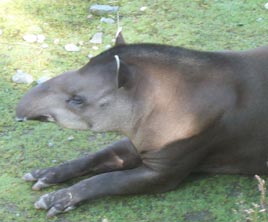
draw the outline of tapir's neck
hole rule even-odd
[[[152,67],[149,69],[144,69],[143,80],[138,85],[137,91],[142,92],[138,101],[134,104],[135,116],[132,120],[132,126],[125,133],[132,141],[137,148],[141,150],[147,150],[156,149],[176,140],[186,138],[194,134],[192,126],[193,119],[189,115],[183,122],[182,118],[178,118],[180,112],[185,119],[186,103],[183,105],[186,98],[179,92],[185,88],[183,79],[178,71],[161,67]]]
[[[196,135],[213,121],[214,115],[211,119],[204,119],[200,118],[206,111],[197,103],[195,103],[202,94],[207,95],[207,87],[198,90],[197,85],[202,85],[202,79],[210,72],[203,70],[202,66],[198,67],[200,74],[195,76],[192,74],[186,75],[180,70],[176,69],[176,66],[170,67],[161,65],[145,70],[147,81],[146,87],[142,88],[141,106],[135,111],[140,115],[136,115],[136,119],[133,123],[132,131],[128,135],[139,151],[148,150],[156,150],[176,141],[188,139]],[[215,113],[215,118],[218,118],[218,111],[211,109]],[[210,102],[214,103],[213,96]],[[213,77],[210,81],[214,81]],[[208,104],[208,106],[212,106],[212,104]]]

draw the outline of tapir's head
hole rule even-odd
[[[135,87],[137,81],[136,74],[137,71],[134,65],[126,64],[121,56],[115,54],[117,48],[123,47],[117,45],[116,47],[101,54],[92,59],[87,65],[76,71],[72,71],[64,73],[41,84],[33,88],[23,96],[16,109],[17,120],[21,121],[30,120],[50,121],[55,122],[63,127],[75,129],[91,129],[95,131],[100,131],[121,130],[122,125],[128,126],[134,117],[133,115],[137,93]],[[117,39],[117,41],[122,41],[122,39]]]

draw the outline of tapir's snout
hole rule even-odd
[[[29,120],[36,120],[44,122],[54,122],[54,119],[52,115],[45,109],[44,102],[45,97],[44,96],[44,87],[37,86],[28,91],[21,99],[18,104],[16,108],[16,121],[21,122],[23,122]]]
[[[43,122],[55,122],[55,118],[50,114],[36,113],[34,112],[33,107],[35,107],[34,101],[26,101],[24,97],[23,97],[19,103],[16,108],[16,121],[18,122],[22,122],[30,120],[35,120]]]
[[[25,97],[24,99],[25,95],[19,102],[16,108],[16,121],[21,122],[23,122],[29,120],[29,118],[27,112],[27,106],[29,109],[29,104],[26,104],[25,101]]]
[[[84,130],[90,128],[88,122],[83,119],[79,113],[74,111],[78,109],[72,104],[78,101],[69,102],[73,97],[71,90],[75,89],[76,85],[71,85],[70,82],[73,82],[73,77],[79,76],[74,72],[68,72],[57,77],[53,78],[42,84],[34,87],[27,92],[21,99],[18,104],[16,108],[16,121],[21,122],[32,120],[43,122],[54,122],[59,125],[63,127],[75,129],[79,129]],[[79,107],[79,104],[76,106]]]

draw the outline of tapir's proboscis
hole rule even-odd
[[[246,51],[227,51],[211,52],[199,51],[159,44],[125,44],[121,33],[119,34],[115,46],[94,57],[82,68],[64,73],[32,88],[20,101],[15,112],[19,121],[36,120],[54,122],[64,127],[80,130],[90,130],[98,132],[111,131],[118,132],[127,137],[95,153],[53,167],[33,171],[24,175],[25,181],[35,181],[32,189],[37,190],[81,176],[90,175],[92,176],[69,187],[42,196],[35,204],[36,208],[48,210],[48,217],[73,209],[82,202],[106,196],[165,192],[174,189],[192,172],[224,173],[233,174],[268,174],[268,46]]]

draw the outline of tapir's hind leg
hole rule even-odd
[[[102,150],[88,156],[67,162],[58,166],[33,171],[30,173],[25,174],[23,178],[27,181],[37,181],[32,188],[34,190],[39,190],[45,187],[51,186],[51,185],[63,182],[70,179],[88,174],[96,174],[119,170],[129,169],[137,167],[141,164],[141,160],[131,142],[127,139],[123,139],[113,144]]]

